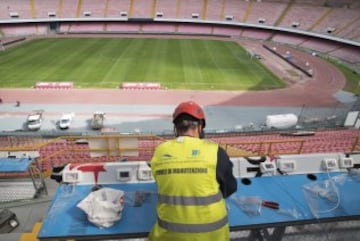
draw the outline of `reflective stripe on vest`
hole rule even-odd
[[[158,194],[158,199],[159,203],[163,203],[173,205],[208,205],[219,201],[222,199],[222,195],[220,191],[216,194],[204,197],[192,197],[174,196],[164,195]]]
[[[211,232],[221,228],[222,227],[228,223],[228,218],[226,215],[224,218],[219,220],[215,222],[203,224],[186,224],[174,223],[165,221],[158,218],[158,222],[159,226],[165,229],[175,232],[192,233]]]

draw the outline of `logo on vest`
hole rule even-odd
[[[198,150],[192,150],[191,156],[194,156],[192,157],[200,155],[200,151]]]
[[[170,168],[168,169],[164,169],[156,170],[155,175],[165,175],[182,174],[207,174],[208,172],[208,168]]]

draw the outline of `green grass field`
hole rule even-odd
[[[0,52],[0,87],[30,87],[39,81],[45,82],[70,81],[74,83],[75,87],[88,88],[118,88],[122,82],[159,82],[163,88],[176,89],[194,89],[253,90],[281,88],[286,84],[276,77],[255,58],[251,59],[244,49],[234,42],[211,40],[160,39],[100,38],[83,39],[79,38],[70,38],[68,39],[40,39],[27,42]]]
[[[351,70],[344,65],[337,61],[333,60],[329,59],[331,60],[326,60],[328,61],[337,67],[345,76],[347,80],[344,90],[355,94],[360,94],[360,75]]]

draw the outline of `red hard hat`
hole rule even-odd
[[[203,122],[203,127],[205,127],[205,115],[203,109],[196,103],[192,101],[186,101],[188,102],[183,102],[178,105],[174,111],[173,116],[173,123],[177,117],[181,114],[187,114],[199,120],[202,120]]]

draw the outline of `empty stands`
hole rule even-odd
[[[351,39],[355,41],[359,41],[360,39],[360,35],[358,30],[360,29],[360,15],[359,17],[355,19],[355,20],[348,24],[338,31],[335,32],[336,35],[342,38],[347,39]]]
[[[211,35],[212,33],[212,26],[208,25],[204,25],[198,24],[197,25],[193,24],[178,24],[177,27],[177,31],[181,33],[194,34],[200,34]]]
[[[162,17],[167,18],[177,18],[177,7],[174,3],[174,1],[170,0],[157,0],[156,7],[155,11],[159,13],[162,13]]]
[[[360,63],[360,51],[359,47],[353,47],[345,46],[342,48],[340,48],[330,52],[331,56],[337,57],[338,58],[349,62],[354,64],[356,63]]]
[[[203,1],[201,0],[183,0],[179,2],[177,18],[184,19],[203,19]]]
[[[23,19],[27,19],[31,18],[36,17],[36,9],[32,8],[30,1],[19,1],[3,0],[5,1],[0,1],[0,16],[6,18]]]
[[[79,17],[77,13],[78,9],[78,1],[68,0],[63,0],[61,1],[62,5],[60,7],[60,16],[64,18],[74,18]]]
[[[154,7],[153,5],[153,1],[143,0],[132,0],[134,1],[130,1],[130,10],[130,18],[147,19],[152,18],[153,16],[153,11]]]
[[[208,0],[206,6],[204,6],[206,9],[204,19],[209,19],[213,20],[220,21],[224,20],[227,15],[224,15],[226,14],[222,12],[222,1],[214,0]]]
[[[270,25],[274,25],[277,20],[281,15],[285,8],[286,8],[287,4],[273,2],[275,3],[265,2],[254,2],[251,7],[251,11],[248,16],[247,21],[249,23],[258,24],[260,19],[261,19],[265,20],[263,24]]]
[[[107,32],[111,32],[120,33],[118,32],[127,33],[139,33],[141,28],[141,25],[138,23],[118,22],[108,22],[110,23],[106,23],[106,30]]]
[[[0,19],[37,19],[52,18],[77,19],[81,20],[95,18],[112,18],[120,21],[159,18],[186,20],[197,22],[198,20],[221,21],[229,25],[239,23],[257,24],[269,26],[278,26],[290,29],[296,29],[335,36],[356,41],[360,39],[360,30],[359,2],[354,0],[332,1],[319,0],[293,1],[285,0],[279,1],[247,1],[233,0],[219,1],[215,0],[177,1],[165,0],[149,1],[145,0],[121,1],[110,0],[106,1],[86,0],[79,1],[67,0],[58,1],[54,0],[39,0],[33,1],[5,0],[0,2]],[[124,24],[118,25],[112,22],[107,23],[85,24],[70,23],[60,21],[60,32],[133,32],[140,33],[144,32],[177,33],[194,33],[197,29],[206,34],[221,34],[233,36],[240,36],[265,40],[271,38],[271,31],[252,31],[246,28],[243,34],[238,33],[244,29],[237,27],[238,31],[217,26],[211,32],[208,27],[203,28],[181,25],[179,30],[174,30],[174,24],[170,23],[169,29],[163,25],[144,25],[143,29],[141,25]],[[5,36],[24,35],[46,35],[48,26],[36,24],[0,25],[0,30]],[[296,42],[293,37],[289,43]],[[282,43],[288,38],[281,38]],[[11,16],[13,13],[18,16]]]
[[[304,41],[298,45],[304,48],[315,50],[320,52],[324,52],[326,53],[338,48],[339,46],[338,44],[331,41],[327,41],[322,39],[310,38],[309,38]]]
[[[211,138],[216,142],[245,150],[256,155],[267,153],[277,154],[312,153],[343,152],[349,152],[353,151],[354,144],[358,143],[359,131],[351,130],[329,130],[325,131],[318,131],[312,136],[306,136],[302,137],[296,136],[285,136],[278,134],[265,134],[251,135],[231,136],[217,137]]]
[[[303,4],[310,5],[319,6],[323,5],[328,1],[326,0],[296,0],[294,1],[298,4]]]
[[[245,38],[251,38],[261,40],[267,40],[271,38],[272,34],[271,32],[264,30],[260,29],[256,29],[248,28],[243,30],[241,36]]]
[[[308,37],[304,36],[294,35],[292,34],[279,32],[272,36],[272,40],[279,43],[289,44],[295,46],[301,45],[302,43],[308,39]]]
[[[67,31],[69,33],[90,33],[99,32],[103,32],[105,27],[104,23],[98,22],[75,22],[70,25]]]
[[[56,17],[59,15],[58,2],[56,1],[41,0],[37,0],[35,1],[34,2],[34,8],[36,9],[35,14],[36,12],[36,18],[43,18]]]
[[[222,35],[235,37],[239,37],[241,35],[242,29],[239,28],[234,26],[214,26],[213,29],[212,33],[215,35]]]
[[[81,17],[105,17],[105,12],[106,8],[105,1],[102,1],[100,2],[96,0],[83,0],[82,3],[80,13]]]
[[[48,30],[47,24],[39,23],[33,24],[29,23],[13,24],[9,23],[7,24],[2,24],[0,27],[0,31],[6,36],[11,37],[26,36],[31,35],[29,36],[38,35],[42,35],[42,36],[47,34]]]
[[[328,8],[318,6],[308,5],[292,5],[290,9],[287,12],[283,19],[279,25],[283,27],[292,28],[296,27],[297,29],[306,30],[310,29],[315,22],[324,14],[325,14],[328,9]]]
[[[316,25],[313,29],[314,32],[318,32],[324,34],[328,34],[337,35],[337,33],[340,33],[343,28],[352,23],[357,19],[359,19],[359,9],[338,9],[334,8],[336,9],[331,9],[331,12],[320,22]],[[332,30],[334,31],[329,31]]]
[[[116,0],[109,0],[108,3],[107,7],[104,9],[107,9],[105,16],[111,18],[127,18],[130,7],[130,0],[124,0],[120,1]],[[100,2],[104,3],[103,1]]]
[[[176,26],[175,24],[161,23],[143,23],[141,27],[141,31],[149,33],[153,32],[154,33],[175,33],[176,31]]]
[[[313,135],[303,136],[282,135],[282,133],[241,133],[208,135],[208,139],[220,144],[227,150],[232,157],[244,156],[270,155],[289,154],[322,153],[339,152],[344,153],[348,153],[360,150],[360,130],[350,129],[330,129],[315,131]],[[121,148],[110,151],[111,146],[103,147],[105,150],[96,149],[92,149],[87,141],[79,141],[88,138],[110,138],[105,136],[103,137],[62,137],[54,139],[26,136],[16,136],[0,137],[0,150],[4,151],[12,149],[24,150],[25,151],[37,150],[42,170],[50,170],[54,167],[63,165],[70,162],[82,163],[89,162],[97,162],[120,161],[125,159],[129,161],[139,160],[148,161],[150,160],[157,145],[158,145],[166,139],[154,136],[143,136],[137,136],[137,155],[126,155],[127,151],[123,152]],[[92,155],[93,151],[105,153],[101,155]],[[120,135],[118,138],[125,138]]]
[[[226,1],[224,2],[223,11],[224,17],[229,16],[231,16],[233,22],[242,22],[244,18],[247,7],[249,3],[244,1],[243,1],[229,0],[231,1]]]
[[[12,2],[14,1],[10,0],[2,0],[4,1],[0,1],[0,19],[6,19],[10,17],[9,14],[9,12],[14,11],[16,10],[12,10],[11,7],[13,3]]]

